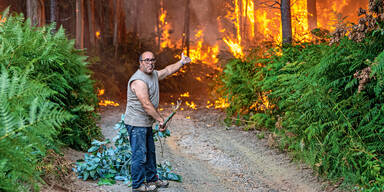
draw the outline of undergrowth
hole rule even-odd
[[[53,32],[55,28],[54,24],[46,27],[31,27],[30,19],[25,21],[23,15],[16,15],[12,16],[6,13],[1,14],[7,19],[0,25],[0,64],[5,69],[16,69],[22,71],[30,68],[30,78],[38,81],[46,85],[55,92],[49,99],[60,106],[66,111],[72,114],[72,119],[65,122],[63,126],[58,129],[58,139],[64,143],[76,149],[86,150],[91,143],[93,138],[101,136],[100,128],[96,126],[96,121],[99,117],[95,112],[95,106],[97,106],[97,96],[94,91],[93,82],[90,78],[90,72],[87,68],[86,58],[83,51],[75,49],[73,40],[68,40],[62,27],[61,26],[57,32]]]
[[[67,40],[63,28],[54,33],[54,25],[40,28],[32,27],[29,19],[25,21],[23,15],[10,15],[7,10],[1,14],[2,18],[0,22],[0,153],[0,191],[37,191],[39,183],[44,183],[40,176],[44,174],[44,167],[50,167],[42,162],[50,150],[59,153],[58,148],[64,144],[79,149],[86,149],[90,144],[92,139],[101,135],[100,128],[96,126],[97,115],[95,111],[97,104],[97,97],[94,91],[93,82],[90,78],[90,72],[87,68],[84,53],[74,48],[74,41]]]
[[[337,181],[342,181],[344,187],[350,190],[361,191],[384,191],[384,91],[384,46],[384,36],[374,31],[366,34],[364,39],[358,42],[343,37],[337,44],[330,45],[325,43],[302,43],[281,49],[277,48],[266,51],[261,51],[246,60],[235,59],[227,63],[222,75],[223,90],[230,103],[227,113],[229,117],[236,116],[239,122],[244,122],[254,128],[266,128],[280,135],[280,147],[290,152],[310,165],[322,175]]]

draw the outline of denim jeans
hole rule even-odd
[[[127,125],[125,125],[128,131],[132,153],[131,166],[132,188],[135,189],[139,187],[144,181],[149,182],[153,182],[157,180],[156,159],[155,146],[153,138],[152,127],[138,127]]]

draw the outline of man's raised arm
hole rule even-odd
[[[161,80],[174,73],[180,69],[180,68],[186,64],[191,62],[191,60],[190,58],[186,56],[185,57],[183,53],[182,52],[180,61],[177,62],[164,68],[164,69],[158,71],[159,80]]]

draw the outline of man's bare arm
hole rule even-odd
[[[181,58],[181,60],[173,64],[168,66],[163,69],[158,71],[159,80],[161,80],[174,73],[180,69],[184,64],[192,62],[190,58],[185,56],[182,53]]]
[[[136,95],[143,107],[146,112],[161,124],[163,124],[164,120],[163,118],[151,102],[149,98],[148,87],[146,83],[141,80],[134,80],[131,84],[131,88],[132,90]]]
[[[179,61],[175,63],[171,65],[170,65],[159,71],[158,70],[159,80],[161,80],[174,73],[177,71],[183,66],[181,62]]]

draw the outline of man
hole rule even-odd
[[[191,59],[182,54],[180,61],[168,66],[163,69],[158,71],[154,69],[156,60],[152,52],[147,51],[142,53],[139,59],[140,66],[138,70],[133,74],[128,83],[127,94],[127,103],[124,122],[129,133],[130,141],[132,152],[131,170],[132,182],[132,187],[133,191],[153,191],[160,187],[167,187],[169,182],[159,180],[157,176],[155,146],[152,133],[152,125],[156,120],[159,124],[160,131],[165,131],[164,119],[157,109],[159,104],[159,88],[158,81],[163,79],[179,70],[184,65],[191,62]]]

